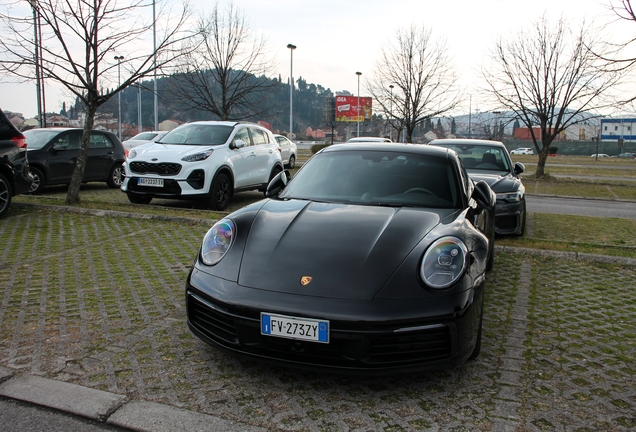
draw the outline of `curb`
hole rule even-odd
[[[11,370],[0,366],[0,396],[21,401],[83,417],[106,424],[142,432],[158,432],[179,430],[220,432],[225,431],[267,431],[265,429],[220,418],[210,415],[149,401],[128,401],[126,396],[32,375],[14,376]]]
[[[21,203],[12,203],[12,207],[19,208],[40,208],[57,211],[86,215],[116,217],[124,217],[136,219],[167,221],[180,222],[188,224],[199,223],[209,224],[217,219],[196,218],[192,217],[159,215],[133,212],[126,212],[110,210],[92,209],[79,207],[55,205],[51,204]],[[215,212],[218,213],[225,213],[223,212]]]

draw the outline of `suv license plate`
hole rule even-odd
[[[164,180],[162,179],[146,178],[138,178],[138,185],[141,186],[162,187],[164,186]]]
[[[329,321],[293,317],[273,314],[261,313],[261,334],[266,335],[285,338],[323,343],[329,343]]]

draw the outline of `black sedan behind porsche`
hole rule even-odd
[[[281,364],[345,371],[385,372],[453,367],[480,354],[485,272],[493,264],[495,196],[485,182],[475,184],[464,171],[454,150],[397,144],[346,144],[327,147],[309,160],[291,181],[286,170],[274,178],[267,189],[269,198],[239,210],[219,221],[208,231],[186,283],[187,323],[194,334],[211,345]]]
[[[29,193],[36,194],[42,192],[45,186],[70,183],[76,164],[80,149],[83,129],[75,128],[42,128],[26,131],[28,156],[31,174],[34,179]],[[126,157],[125,150],[116,135],[110,132],[93,130],[90,135],[88,154],[84,175],[83,182],[96,181],[104,181],[112,188],[119,188],[123,180],[123,170],[122,165]]]
[[[452,149],[457,152],[471,178],[476,181],[484,181],[488,183],[497,196],[495,227],[497,234],[523,236],[526,223],[526,211],[525,188],[520,179],[520,175],[525,169],[524,165],[519,162],[513,164],[509,154],[503,143],[496,141],[469,139],[437,139],[428,144]]]

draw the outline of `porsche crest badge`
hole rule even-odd
[[[307,285],[312,281],[312,277],[310,276],[303,276],[302,278],[301,276],[300,282],[302,286],[306,286]]]

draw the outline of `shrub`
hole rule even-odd
[[[311,152],[314,154],[323,149],[324,148],[325,148],[332,144],[330,144],[324,143],[326,144],[315,144],[311,146]]]

